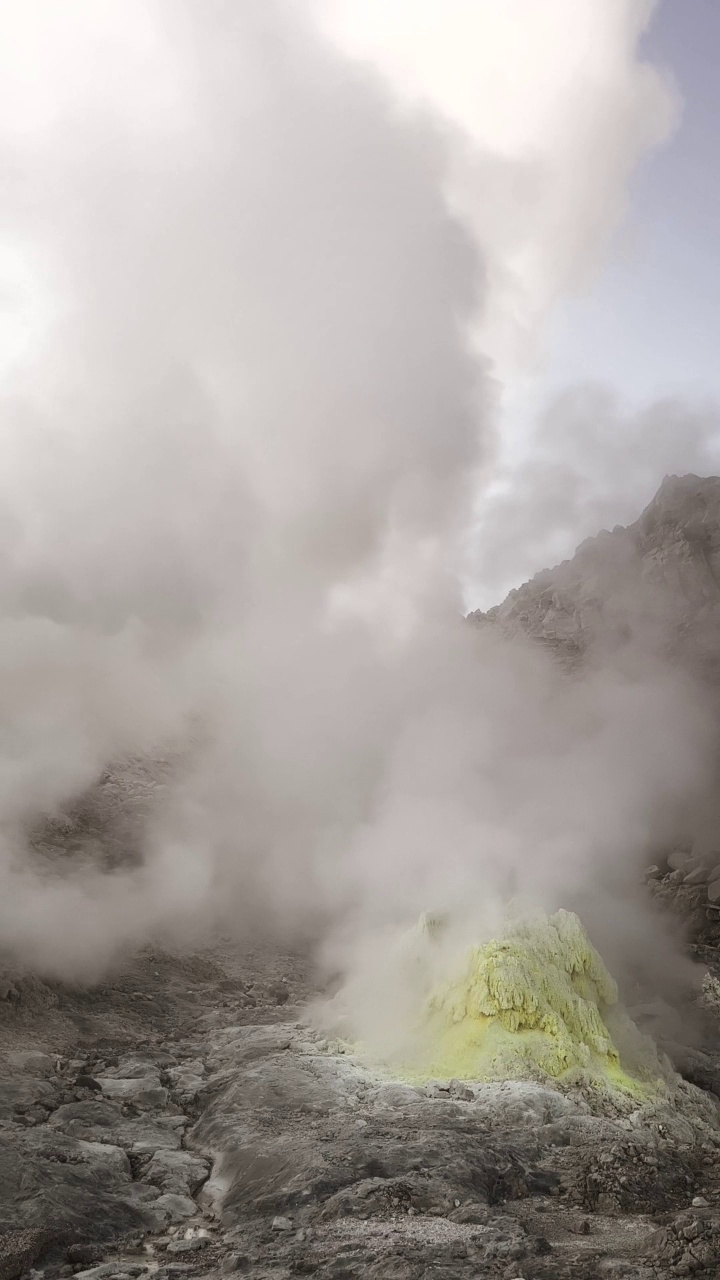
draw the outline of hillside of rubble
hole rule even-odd
[[[720,679],[720,477],[667,476],[655,496],[633,525],[604,531],[580,544],[573,558],[535,575],[530,581],[510,592],[500,606],[468,615],[478,625],[493,623],[509,636],[525,634],[554,652],[569,668],[592,658],[599,660],[633,642],[648,651],[675,658],[708,680]]]

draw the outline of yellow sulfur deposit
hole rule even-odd
[[[431,989],[422,1016],[421,1041],[425,1048],[421,1071],[417,1062],[411,1072],[414,1076],[476,1080],[563,1078],[581,1077],[617,1089],[636,1090],[641,1082],[621,1069],[620,1056],[604,1019],[614,1005],[613,1024],[639,1034],[618,1006],[618,989],[588,938],[578,917],[566,911],[514,925],[502,938],[471,949],[465,967],[456,978]],[[419,929],[431,947],[443,923],[422,921]],[[658,1061],[654,1054],[649,1076],[657,1075]]]

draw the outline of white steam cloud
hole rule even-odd
[[[580,384],[564,391],[544,409],[520,457],[494,469],[491,491],[479,503],[479,523],[473,539],[472,570],[475,584],[480,584],[485,606],[496,604],[506,591],[536,572],[571,557],[579,543],[601,530],[632,523],[650,501],[664,476],[688,472],[699,475],[717,474],[720,469],[720,406],[712,403],[694,404],[679,400],[663,400],[634,411],[627,410],[609,388],[601,385]]]
[[[679,95],[667,73],[643,60],[637,48],[655,7],[654,0],[508,0],[360,0],[313,0],[327,29],[342,48],[381,67],[406,107],[427,106],[458,130],[451,149],[450,194],[483,249],[488,293],[477,330],[481,348],[509,375],[536,355],[542,321],[558,298],[586,287],[626,209],[629,179],[646,152],[669,138],[679,118]]]
[[[366,29],[376,7],[339,5],[330,18],[311,3],[135,0],[3,8],[2,249],[7,346],[1,396],[0,932],[6,951],[45,972],[92,977],[123,947],[147,937],[262,919],[287,929],[330,918],[341,950],[422,908],[467,905],[488,919],[508,892],[553,906],[596,884],[598,898],[632,878],[632,860],[661,836],[700,783],[712,727],[692,689],[653,664],[640,680],[617,673],[566,686],[538,655],[508,648],[462,623],[458,574],[478,476],[490,451],[496,390],[478,344],[512,364],[555,297],[583,276],[622,211],[626,180],[641,151],[666,133],[673,106],[663,81],[634,54],[649,7],[626,0],[548,4],[383,6],[398,26]],[[38,869],[22,836],[28,825],[77,796],[114,757],[189,744],[174,787],[146,833],[141,866]],[[421,78],[402,82],[397,51]],[[346,54],[369,53],[383,72]]]

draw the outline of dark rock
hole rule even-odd
[[[55,1105],[56,1097],[52,1084],[45,1080],[29,1078],[9,1078],[0,1079],[0,1119],[9,1118],[15,1114],[22,1114],[29,1108],[39,1104],[45,1104],[50,1108]]]
[[[207,1162],[189,1152],[181,1150],[161,1150],[155,1152],[143,1171],[145,1180],[165,1191],[187,1196],[192,1196],[207,1178],[209,1170]]]
[[[154,1198],[151,1209],[154,1220],[162,1225],[182,1223],[195,1216],[198,1212],[198,1208],[195,1202],[187,1196],[173,1193],[167,1193]]]
[[[9,1052],[6,1056],[6,1061],[11,1070],[16,1070],[28,1075],[36,1077],[46,1077],[54,1074],[56,1067],[56,1058],[37,1050],[21,1050]]]
[[[144,1225],[145,1218],[131,1203],[129,1196],[132,1186],[130,1170],[122,1152],[113,1154],[103,1145],[98,1151],[44,1125],[18,1132],[12,1136],[7,1132],[0,1148],[0,1220],[10,1221],[19,1228],[39,1228],[47,1225],[49,1216],[70,1232],[70,1239],[80,1242],[106,1238]]]
[[[104,1128],[109,1129],[121,1124],[123,1120],[123,1115],[120,1107],[114,1103],[98,1099],[65,1104],[57,1109],[50,1122],[54,1126],[68,1133],[72,1124],[85,1129]]]
[[[189,1239],[184,1239],[172,1241],[167,1247],[167,1253],[177,1254],[197,1252],[205,1249],[209,1247],[212,1242],[205,1236],[196,1236]]]
[[[232,1274],[238,1271],[243,1271],[248,1269],[250,1265],[250,1260],[247,1256],[236,1253],[230,1253],[223,1258],[219,1268],[223,1274]]]
[[[100,1077],[98,1082],[104,1095],[111,1099],[130,1102],[143,1110],[164,1107],[168,1100],[168,1091],[160,1085],[159,1077],[154,1075],[125,1079],[114,1077]]]
[[[46,1122],[48,1118],[48,1111],[40,1105],[33,1105],[24,1112],[24,1120],[29,1123],[38,1124]]]
[[[683,883],[687,885],[702,885],[708,882],[708,872],[705,867],[701,866],[689,872],[684,878]]]
[[[104,1255],[104,1250],[99,1246],[95,1244],[81,1243],[73,1243],[67,1248],[66,1256],[69,1263],[88,1265],[101,1262]]]
[[[0,1280],[15,1280],[37,1264],[50,1250],[65,1243],[69,1234],[66,1228],[45,1225],[0,1232]]]

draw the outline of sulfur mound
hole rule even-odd
[[[513,925],[502,938],[472,948],[459,975],[430,989],[422,1015],[421,1041],[425,1047],[422,1064],[414,1063],[415,1076],[485,1080],[530,1079],[583,1079],[630,1091],[664,1074],[659,1058],[618,1006],[618,989],[576,915],[562,910],[553,915]],[[632,1066],[623,1065],[613,1032],[628,1044],[634,1060]],[[430,947],[442,926],[438,922],[433,929],[420,928]]]

